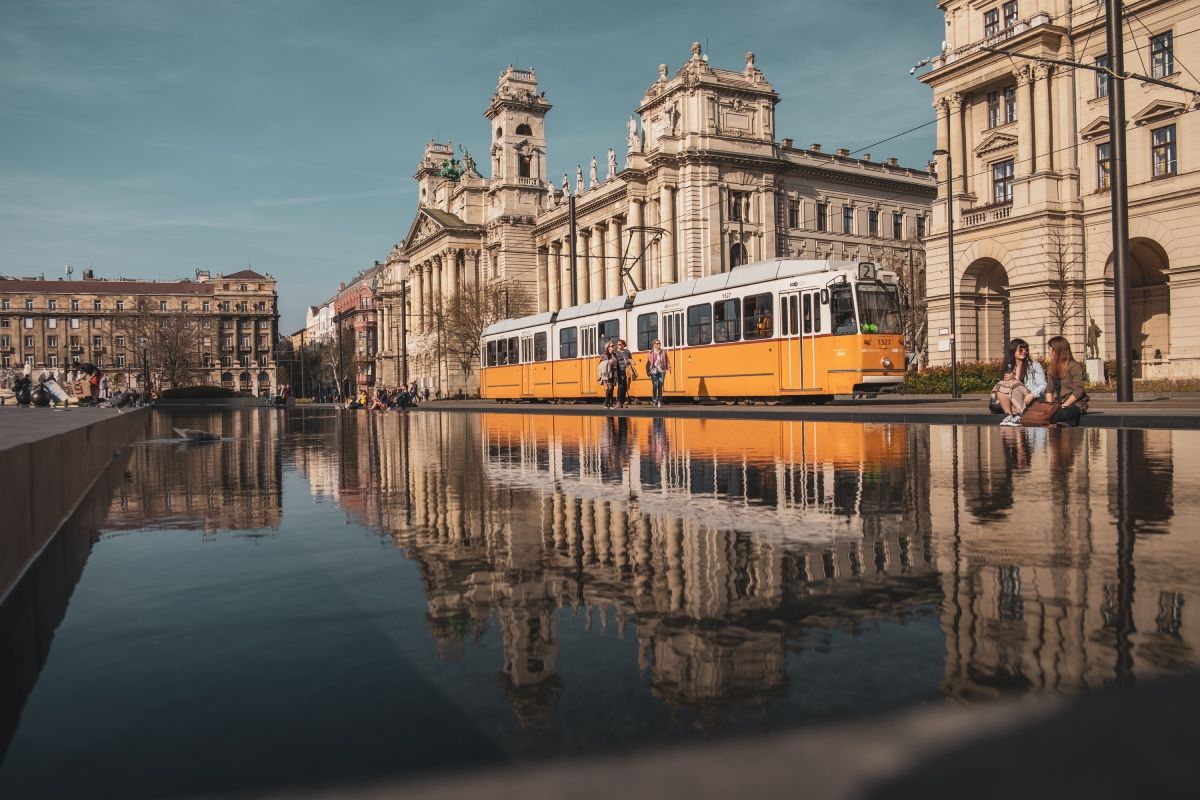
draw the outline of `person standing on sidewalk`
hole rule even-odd
[[[629,382],[637,376],[634,371],[632,355],[624,339],[618,341],[615,353],[618,368],[617,373],[617,408],[626,408],[628,398]]]
[[[667,352],[662,350],[661,341],[656,338],[652,344],[652,348],[646,359],[646,370],[651,380],[652,386],[652,402],[655,407],[661,407],[663,388],[666,373],[670,370],[670,364]]]
[[[618,370],[618,364],[615,352],[615,343],[610,341],[601,355],[597,370],[598,381],[605,387],[605,395],[604,408],[612,408],[614,403],[614,392],[617,382],[616,374]]]

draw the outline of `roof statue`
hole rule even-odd
[[[614,150],[610,146],[607,153],[607,168],[606,181],[611,180],[615,177],[618,168],[616,155]]]

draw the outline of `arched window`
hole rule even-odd
[[[501,127],[497,127],[496,131],[495,132],[495,138],[498,139],[502,137],[503,135],[503,131]]]
[[[735,243],[730,247],[730,260],[729,258],[730,270],[744,264],[748,261],[745,248],[741,243]]]
[[[531,157],[526,155],[518,155],[518,177],[528,178],[531,177]]]
[[[522,123],[517,126],[515,133],[518,135],[524,135],[529,136],[533,135],[531,127],[527,123]]]

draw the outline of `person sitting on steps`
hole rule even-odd
[[[1003,377],[992,389],[1005,417],[999,422],[1003,426],[1019,426],[1021,416],[1030,401],[1040,398],[1045,391],[1047,384],[1045,372],[1040,362],[1030,356],[1029,344],[1024,340],[1018,338],[1010,341],[1006,351],[1003,366]]]

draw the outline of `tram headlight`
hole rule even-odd
[[[893,363],[889,357],[884,357],[881,362],[883,369],[892,369]]]

